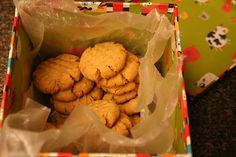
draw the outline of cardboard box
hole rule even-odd
[[[27,54],[31,49],[31,43],[27,35],[22,27],[20,19],[16,9],[15,15],[12,34],[11,43],[8,62],[8,66],[6,78],[4,85],[2,101],[0,111],[0,128],[1,128],[5,117],[10,113],[16,112],[22,108],[23,93],[29,85],[26,84],[22,85],[22,78],[23,69],[21,69],[21,64],[24,64],[18,59],[17,50],[20,48],[24,53],[20,55],[25,57],[24,63],[28,64],[27,59]],[[134,13],[146,15],[150,11],[155,8],[162,14],[166,14],[175,27],[175,40],[170,40],[166,49],[165,54],[162,58],[162,62],[159,63],[163,76],[170,66],[174,58],[179,57],[181,53],[180,40],[179,35],[178,14],[178,10],[177,6],[173,4],[151,3],[138,3],[108,2],[106,3],[102,2],[102,7],[98,9],[97,5],[101,6],[101,2],[76,2],[78,8],[84,8],[80,10],[92,14],[97,14],[113,12],[128,11]],[[177,154],[160,154],[156,156],[161,157],[176,157],[174,156],[188,157],[192,156],[189,122],[187,106],[185,88],[184,81],[182,78],[182,83],[179,92],[179,102],[175,110],[173,118],[175,129],[173,130],[175,134],[175,140],[173,144]],[[94,153],[82,153],[78,156],[92,156],[96,157],[101,156],[127,156],[131,157],[144,156],[152,156],[148,154],[103,154]],[[72,153],[50,152],[40,153],[39,156],[50,157],[55,157],[59,156],[68,157],[72,156]],[[182,73],[181,67],[179,70],[180,74]],[[91,7],[96,9],[87,9]],[[16,39],[20,37],[20,41]],[[87,7],[80,7],[84,5]],[[21,45],[19,47],[19,41]],[[172,46],[174,45],[174,50]]]

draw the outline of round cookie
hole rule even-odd
[[[84,95],[91,91],[94,85],[94,82],[89,80],[84,77],[78,82],[76,83],[75,84],[73,88],[73,91],[75,95],[79,98]]]
[[[106,100],[117,103],[118,104],[124,103],[136,97],[137,95],[137,89],[133,90],[127,93],[120,95],[115,95],[110,93],[106,93],[103,98],[103,100]]]
[[[62,70],[67,72],[75,81],[79,81],[81,79],[82,75],[79,68],[79,58],[80,57],[74,56],[73,57],[77,57],[78,59],[76,60],[75,61],[72,57],[68,57],[66,56],[73,56],[69,54],[63,54],[62,56],[58,56],[55,58],[51,58],[47,60],[50,63],[54,65],[54,67],[58,69],[58,70]],[[71,60],[68,59],[72,58]]]
[[[69,90],[59,91],[59,92],[52,95],[52,98],[59,101],[65,101],[66,102],[75,100],[77,97],[76,96],[72,91],[72,89],[67,89]]]
[[[47,60],[40,63],[36,68],[36,69],[33,74],[33,82],[36,88],[42,92],[48,94],[53,94],[63,90],[66,90],[73,86],[75,79],[75,81],[79,81],[82,76],[80,71],[79,68],[79,61],[78,63],[79,57],[67,54],[66,54],[61,55],[55,58],[51,58]],[[71,58],[77,58],[77,60],[73,59],[69,60]],[[62,58],[67,58],[65,59],[60,59]]]
[[[128,52],[127,59],[125,66],[122,71],[115,76],[109,79],[102,79],[99,81],[98,82],[99,86],[104,87],[108,87],[121,86],[126,84],[126,83],[134,81],[134,80],[138,74],[139,66],[140,65],[138,57],[132,54],[133,53],[129,53]]]
[[[97,100],[101,100],[103,96],[103,90],[99,89],[101,88],[94,87],[96,88],[93,88],[91,92],[85,95],[80,98],[76,99],[75,103],[77,104],[75,105],[82,105],[80,104],[86,105],[91,103]]]
[[[132,128],[132,124],[128,116],[122,113],[121,113],[119,118],[115,125],[112,127],[112,131],[113,130],[120,134],[125,136],[129,136],[130,135],[130,131],[128,131]]]
[[[89,104],[88,103],[88,107],[90,107],[92,111],[94,111],[99,118],[102,123],[108,127],[111,128],[119,118],[120,114],[120,111],[118,106],[114,103],[103,100],[98,100],[93,102]]]
[[[48,67],[41,63],[34,72],[33,75],[33,81],[34,85],[37,89],[43,93],[48,94],[53,94],[59,92],[60,90],[64,90],[68,89],[73,86],[74,82],[72,78],[66,73],[58,71]]]
[[[55,110],[59,113],[63,114],[68,115],[72,112],[75,106],[75,103],[76,99],[75,101],[65,102],[60,101],[53,99],[51,99],[51,102],[54,106]]]
[[[133,99],[132,99],[127,102],[123,104],[121,104],[119,105],[121,112],[122,112],[128,115],[132,115],[139,112],[136,111],[137,103],[137,97]]]
[[[107,87],[102,87],[103,90],[107,92],[111,93],[115,95],[121,95],[125,93],[129,92],[135,89],[136,88],[136,84],[134,82],[130,82],[122,86],[115,87],[105,88]]]
[[[94,47],[90,47],[85,50],[82,55],[81,58],[79,66],[82,73],[85,77],[91,80],[96,81],[97,81],[102,78],[108,79],[114,76],[122,70],[125,64],[126,58],[126,51],[124,47],[120,44],[112,42],[103,42],[105,43],[100,43],[95,45]]]

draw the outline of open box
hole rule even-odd
[[[3,94],[0,113],[0,126],[1,128],[5,117],[10,113],[18,111],[22,108],[23,95],[24,91],[28,88],[29,84],[21,84],[23,77],[22,78],[23,69],[21,68],[21,64],[30,63],[29,57],[27,57],[27,53],[32,49],[32,44],[24,30],[21,23],[21,22],[16,9],[15,15],[10,49],[9,56],[7,73],[6,78],[4,85]],[[162,14],[166,14],[169,19],[175,27],[175,39],[170,40],[168,44],[164,54],[159,65],[161,69],[162,74],[165,75],[165,73],[173,62],[173,59],[180,57],[181,51],[179,34],[178,15],[178,11],[177,6],[173,4],[151,3],[134,3],[112,2],[75,2],[78,7],[81,11],[96,15],[99,14],[112,12],[129,11],[133,13],[141,14],[145,15],[155,8]],[[188,114],[184,82],[182,78],[182,83],[179,92],[179,102],[175,110],[173,117],[175,128],[173,131],[175,134],[175,139],[173,144],[176,154],[162,154],[156,155],[165,157],[170,156],[172,157],[177,156],[192,156]],[[63,153],[58,152],[52,153],[47,152],[45,153],[40,153],[39,156],[47,156],[51,157],[62,156],[66,157],[72,156],[72,154],[63,152]],[[99,154],[90,152],[92,153],[82,153],[78,156],[118,156],[118,154]],[[119,156],[150,156],[147,154],[119,154]],[[24,55],[24,60],[18,58],[19,55],[17,53],[19,49],[25,53],[20,55]],[[182,75],[181,69],[179,69],[180,74]],[[19,47],[19,41],[22,44]]]

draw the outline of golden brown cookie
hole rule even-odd
[[[74,83],[73,79],[66,73],[55,70],[51,69],[53,68],[47,68],[44,64],[40,64],[34,72],[33,75],[33,82],[36,88],[43,93],[49,94],[53,94],[59,92],[60,90],[64,90],[68,89],[72,87]]]
[[[103,90],[99,88],[96,87],[92,89],[91,92],[85,95],[80,98],[76,99],[75,103],[77,104],[75,105],[82,105],[80,104],[86,105],[91,103],[97,100],[101,100],[103,97]]]
[[[133,99],[132,99],[125,103],[119,105],[121,112],[126,113],[124,114],[131,115],[139,112],[136,111],[137,103],[137,97]]]
[[[68,54],[64,53],[59,55],[55,58],[58,58],[65,61],[72,62],[79,62],[80,58],[78,56],[70,54]]]
[[[134,82],[130,82],[122,86],[112,87],[108,88],[104,87],[102,89],[107,92],[111,93],[115,95],[121,95],[125,93],[129,92],[135,89],[136,88],[136,84]]]
[[[55,110],[60,113],[68,115],[72,112],[75,106],[75,103],[76,99],[75,101],[65,102],[56,100],[52,98],[51,101],[51,102],[54,106]]]
[[[94,82],[89,80],[84,77],[78,82],[76,83],[75,84],[73,88],[73,91],[78,98],[79,98],[84,95],[90,92],[92,89],[94,85]]]
[[[103,124],[110,128],[113,126],[118,119],[120,115],[120,111],[118,106],[114,103],[103,100],[97,100],[87,105],[96,113],[96,114],[99,118]]]
[[[37,67],[33,74],[33,82],[36,88],[40,90],[42,92],[48,94],[53,94],[63,90],[66,90],[73,86],[74,82],[74,81],[78,81],[81,77],[81,73],[79,69],[79,57],[67,54],[63,54],[62,56],[59,56],[55,58],[51,58],[47,60],[40,63]],[[75,58],[77,57],[78,61],[74,59],[70,61],[68,58]],[[60,58],[62,58],[67,58],[64,60]]]
[[[140,123],[141,119],[139,114],[134,114],[136,115],[129,116],[130,119],[132,123],[132,126],[134,126]]]
[[[128,116],[123,113],[120,113],[120,116],[117,122],[116,123],[112,128],[112,130],[113,130],[120,134],[125,136],[129,136],[130,134],[130,129],[132,128],[132,124]]]
[[[67,56],[70,54],[64,54],[63,56],[59,56],[55,58],[51,58],[47,60],[48,62],[49,67],[50,65],[50,64],[54,66],[54,68],[59,70],[67,72],[73,79],[73,80],[78,81],[81,79],[82,75],[79,68],[79,56],[77,61],[71,60],[71,61],[67,59],[63,60],[64,55],[65,56]]]
[[[124,47],[120,44],[112,42],[103,42],[105,43],[100,43],[95,45],[94,47],[90,47],[85,50],[82,55],[81,58],[79,66],[82,73],[85,77],[91,80],[96,81],[97,81],[102,78],[108,79],[114,76],[121,71],[125,64],[126,58],[126,51]]]
[[[134,80],[138,74],[139,66],[140,65],[138,57],[130,53],[128,53],[127,60],[124,69],[119,73],[113,77],[108,79],[102,79],[99,81],[98,82],[99,86],[104,87],[112,87],[125,85],[126,83],[134,81]]]
[[[103,98],[103,100],[106,100],[117,103],[118,104],[124,103],[136,97],[137,95],[137,88],[127,93],[120,95],[115,95],[110,93],[106,93]]]
[[[121,72],[121,73],[125,79],[126,79],[130,82],[134,80],[138,74],[139,67],[140,63],[138,57],[131,53],[128,53],[128,55],[126,63],[126,68],[124,68]]]
[[[97,82],[97,85],[100,87],[110,88],[120,86],[122,86],[128,83],[128,80],[125,79],[121,73],[118,73],[117,75],[109,79],[101,79],[101,80]]]
[[[52,98],[59,101],[65,101],[66,102],[75,100],[77,98],[73,92],[72,93],[72,89],[67,89],[69,90],[59,91],[59,92],[52,95]]]
[[[51,101],[51,102],[54,106],[55,110],[60,113],[63,114],[67,115],[71,113],[76,105],[82,105],[80,104],[86,105],[97,100],[98,100],[102,99],[103,95],[103,91],[99,88],[95,87],[91,92],[86,95],[82,96],[84,97],[78,98],[76,100],[67,102],[59,101],[52,98]]]

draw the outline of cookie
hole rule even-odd
[[[136,97],[137,95],[137,89],[135,89],[127,93],[120,95],[115,95],[110,93],[106,93],[103,98],[103,100],[105,100],[117,103],[118,104],[124,103]]]
[[[69,56],[69,54],[63,54],[63,56],[59,56],[55,58],[51,58],[47,60],[47,61],[53,65],[54,65],[54,68],[60,70],[67,72],[75,81],[79,81],[81,79],[82,75],[79,68],[79,58],[78,56],[78,60],[70,60],[64,56]],[[63,59],[64,58],[66,59]]]
[[[81,73],[79,69],[79,61],[78,63],[79,58],[76,56],[71,55],[67,54],[63,54],[62,56],[59,56],[55,58],[51,58],[39,64],[33,74],[33,82],[36,88],[42,92],[48,94],[52,94],[56,93],[60,91],[66,90],[73,86],[74,82],[74,81],[78,81],[82,77]],[[74,58],[70,62],[69,58]],[[61,58],[65,58],[66,59],[61,59]],[[74,59],[77,58],[77,60]]]
[[[102,79],[99,81],[98,82],[99,86],[104,87],[112,87],[125,85],[126,83],[134,81],[134,80],[138,74],[139,66],[140,65],[138,57],[132,54],[133,53],[128,53],[127,58],[126,64],[123,70],[115,76],[109,79]]]
[[[75,84],[73,88],[73,91],[75,95],[79,98],[84,95],[90,92],[92,89],[94,85],[94,82],[89,80],[84,77],[81,79],[82,80],[76,83]]]
[[[131,120],[132,126],[135,126],[140,123],[141,120],[140,115],[136,114],[135,115],[129,116],[130,120]]]
[[[55,58],[58,58],[65,61],[72,62],[79,62],[80,58],[78,56],[70,54],[68,54],[64,53],[59,55]]]
[[[137,97],[133,99],[132,99],[127,102],[123,104],[121,104],[119,105],[121,112],[122,112],[128,115],[132,115],[139,112],[136,111],[137,103]]]
[[[75,103],[76,99],[75,101],[65,102],[56,100],[52,98],[51,101],[51,102],[53,105],[56,111],[62,114],[69,115],[73,110],[75,106]]]
[[[138,57],[131,53],[128,53],[127,61],[126,62],[126,66],[121,72],[121,73],[124,77],[126,79],[130,82],[134,80],[138,74],[139,67],[140,63]]]
[[[72,89],[67,89],[69,90],[60,91],[57,93],[52,95],[52,98],[59,101],[63,101],[67,102],[75,100],[77,97],[76,96],[72,91]]]
[[[116,76],[109,79],[101,79],[101,80],[97,82],[97,85],[100,87],[110,88],[118,86],[122,86],[128,83],[128,79],[127,81],[120,73],[116,75]]]
[[[132,124],[128,116],[122,113],[121,113],[119,118],[115,125],[112,127],[112,131],[113,130],[120,134],[125,136],[129,136],[130,135],[130,131],[128,131],[132,128]]]
[[[79,66],[82,73],[85,77],[93,81],[97,81],[102,78],[107,79],[108,79],[114,76],[122,70],[125,64],[126,58],[126,51],[124,47],[121,44],[112,42],[103,42],[105,43],[100,43],[95,45],[94,47],[90,47],[85,50],[82,55],[81,58]]]
[[[113,126],[120,116],[120,111],[118,106],[114,103],[103,100],[97,100],[87,105],[92,109],[90,110],[94,111],[99,118],[101,122],[105,125],[110,128]]]
[[[115,95],[121,95],[125,93],[129,92],[135,89],[136,88],[136,84],[134,82],[130,82],[122,86],[112,87],[108,88],[104,87],[102,89],[107,92],[111,93]]]
[[[43,93],[48,94],[53,94],[59,92],[60,90],[64,90],[68,89],[72,87],[74,83],[73,79],[66,73],[62,72],[49,68],[43,64],[42,64],[37,67],[33,74],[33,83],[36,88]]]
[[[103,90],[99,88],[95,87],[96,88],[93,88],[91,92],[87,94],[80,98],[76,99],[75,104],[78,105],[82,105],[80,104],[86,105],[91,103],[97,100],[101,100],[103,97]]]

